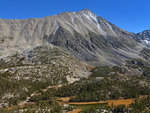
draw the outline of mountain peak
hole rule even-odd
[[[78,12],[82,13],[90,13],[95,14],[87,8],[88,9],[84,9]]]
[[[92,12],[87,8],[80,11],[85,11],[90,12],[88,11]]]

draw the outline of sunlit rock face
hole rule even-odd
[[[142,43],[148,46],[149,48],[150,46],[150,30],[146,30],[144,31],[139,33],[136,35],[140,38],[138,39],[141,39]]]
[[[132,33],[128,32],[117,27],[103,18],[98,16],[87,9],[77,12],[67,12],[52,16],[48,16],[43,18],[33,18],[21,20],[14,19],[12,20],[4,19],[0,19],[0,52],[1,58],[6,56],[11,55],[17,52],[22,52],[30,50],[38,46],[54,45],[68,51],[72,55],[80,60],[85,61],[93,65],[100,65],[98,64],[107,65],[122,65],[123,61],[129,58],[140,58],[139,52],[144,47],[140,43],[135,40],[136,35]]]

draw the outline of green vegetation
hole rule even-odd
[[[83,78],[77,81],[72,84],[67,84],[66,76],[69,75],[71,76],[72,74],[67,66],[68,61],[67,63],[64,59],[71,60],[67,54],[62,52],[60,54],[60,50],[56,49],[57,50],[51,50],[39,47],[34,50],[29,52],[29,56],[21,58],[18,53],[13,56],[9,58],[12,59],[7,62],[4,60],[0,60],[0,101],[4,100],[3,103],[8,103],[8,106],[18,105],[20,101],[24,100],[32,94],[34,93],[38,94],[31,97],[30,102],[35,102],[35,105],[30,105],[25,107],[28,111],[24,112],[34,112],[38,109],[44,109],[53,113],[58,113],[65,109],[60,107],[56,101],[57,97],[71,97],[70,102],[86,102],[106,100],[124,98],[124,99],[131,98],[137,98],[141,95],[150,95],[150,66],[148,63],[138,59],[132,59],[128,61],[126,65],[121,67],[115,66],[109,67],[111,66],[98,66],[91,70],[92,74],[89,78]],[[124,105],[117,106],[112,109],[107,107],[106,104],[97,104],[95,105],[85,105],[75,106],[73,107],[81,108],[83,113],[93,113],[105,109],[113,111],[115,113],[129,111]],[[149,106],[150,101],[149,97],[146,99],[131,105],[132,111],[134,113],[144,111],[146,111],[146,107]],[[51,88],[44,92],[43,89],[45,89],[49,86],[59,85],[57,84],[65,84],[59,88]],[[15,108],[15,111],[22,109],[20,108]],[[26,63],[27,58],[30,63]],[[67,108],[68,110],[73,108]]]
[[[141,69],[143,73],[141,73],[145,76],[150,76],[150,64],[147,62],[143,61],[139,59],[132,59],[127,62],[127,67],[137,69]]]
[[[55,85],[67,83],[66,75],[72,75],[67,66],[66,66],[68,62],[64,60],[68,59],[66,60],[72,60],[72,58],[66,53],[56,48],[50,49],[52,48],[44,47],[38,47],[31,51],[29,51],[29,56],[22,56],[22,55],[18,53],[14,54],[16,55],[10,56],[6,59],[1,59],[0,62],[0,102],[3,101],[5,107],[13,105],[17,105],[20,101],[24,100],[33,93],[41,91],[41,90],[46,88],[49,86],[53,86]]]
[[[41,95],[37,97],[32,97],[33,101],[42,100],[46,100],[50,97],[48,96],[51,95],[51,97],[72,97],[70,101],[73,102],[85,102],[96,101],[113,99],[126,98],[124,99],[131,98],[137,98],[141,95],[148,95],[150,94],[150,90],[147,84],[148,82],[149,84],[149,80],[147,77],[143,76],[120,76],[119,74],[124,72],[118,67],[102,67],[101,66],[94,68],[92,71],[93,73],[89,79],[81,79],[81,80],[74,83],[73,84],[65,85],[57,90],[55,89],[50,89],[46,92],[42,93]],[[139,84],[144,81],[145,81],[145,84]]]
[[[100,81],[95,81],[97,80],[93,79],[94,82],[88,81],[79,81],[83,83],[85,83],[81,85],[79,82],[71,85],[65,86],[61,88],[56,92],[56,96],[60,97],[60,96],[64,97],[65,96],[76,96],[70,99],[72,100],[69,101],[74,101],[78,102],[82,101],[83,102],[88,101],[98,101],[102,100],[117,99],[120,97],[127,98],[135,98],[140,96],[141,95],[145,95],[150,94],[150,90],[148,90],[149,88],[145,86],[143,87],[136,83],[136,78],[135,80],[133,79],[125,81],[121,81],[116,79],[110,78],[112,80],[106,79],[108,78],[104,79]],[[89,83],[90,82],[92,83]]]
[[[6,100],[7,103],[7,101],[9,102],[9,106],[13,105],[17,105],[19,101],[24,100],[28,97],[26,96],[31,96],[29,95],[36,91],[43,89],[52,84],[49,80],[45,82],[40,82],[37,80],[33,82],[29,80],[13,80],[9,79],[10,76],[14,76],[12,74],[6,73],[2,73],[4,74],[0,74],[0,95],[1,99],[5,94],[6,98],[5,96]],[[13,96],[12,97],[10,96],[9,98],[9,94]]]
[[[91,70],[92,74],[92,77],[105,77],[109,75],[110,75],[114,74],[110,72],[114,72],[116,75],[118,73],[123,74],[123,72],[121,68],[117,66],[110,67],[106,66],[99,66]]]
[[[89,79],[84,79],[69,85],[64,86],[60,88],[56,91],[54,96],[61,97],[70,96],[74,97],[69,101],[81,102],[80,101],[84,102],[95,101],[106,100],[113,99],[117,99],[121,97],[126,98],[136,98],[140,96],[141,95],[146,95],[150,94],[150,91],[148,86],[141,86],[140,81],[146,79],[142,76],[138,77],[126,76],[120,76],[118,73],[122,72],[120,68],[114,67],[111,68],[107,67],[101,67],[99,66],[92,70],[93,73]],[[111,74],[109,74],[113,72],[115,73]],[[148,78],[146,81],[148,82]]]
[[[123,113],[121,112],[125,113],[123,112],[128,111],[125,105],[118,105],[117,107],[115,106],[113,110],[112,108],[113,113]]]
[[[22,108],[20,107],[19,106],[9,110],[7,108],[5,109],[0,109],[0,113],[17,113],[15,112],[20,113],[20,112],[27,113],[34,113],[38,111],[38,113],[44,113],[42,112],[51,113],[62,113],[62,111],[60,110],[62,110],[61,106],[57,105],[59,104],[54,101],[41,101],[39,102],[35,105],[27,105]]]
[[[150,111],[149,107],[150,109],[150,96],[149,96],[139,102],[137,101],[134,103],[130,105],[132,106],[130,106],[132,109],[132,113],[140,113],[144,111],[144,113],[149,113]]]

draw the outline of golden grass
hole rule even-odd
[[[59,97],[61,98],[57,98],[57,101],[69,102],[70,98],[71,97]]]
[[[71,102],[68,104],[73,105],[83,105],[94,104],[98,104],[109,103],[107,104],[111,107],[113,103],[113,106],[124,105],[127,107],[129,107],[130,104],[136,102],[134,100],[136,99],[120,99],[118,100],[109,100],[105,101],[93,102]]]
[[[135,99],[124,99],[120,100],[111,100],[107,101],[109,106],[110,106],[111,108],[113,103],[113,106],[124,105],[127,107],[129,107],[130,104],[135,103]]]

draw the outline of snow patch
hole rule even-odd
[[[102,29],[99,21],[98,22],[98,17],[94,14],[90,12],[85,12],[87,13],[83,12],[82,14],[91,22],[96,25],[100,32],[104,34],[105,36],[106,34],[106,32]]]
[[[150,40],[143,40],[143,43],[149,46],[150,46]]]
[[[107,22],[106,23],[107,25],[115,36],[116,36],[116,34],[113,29],[111,25]]]

